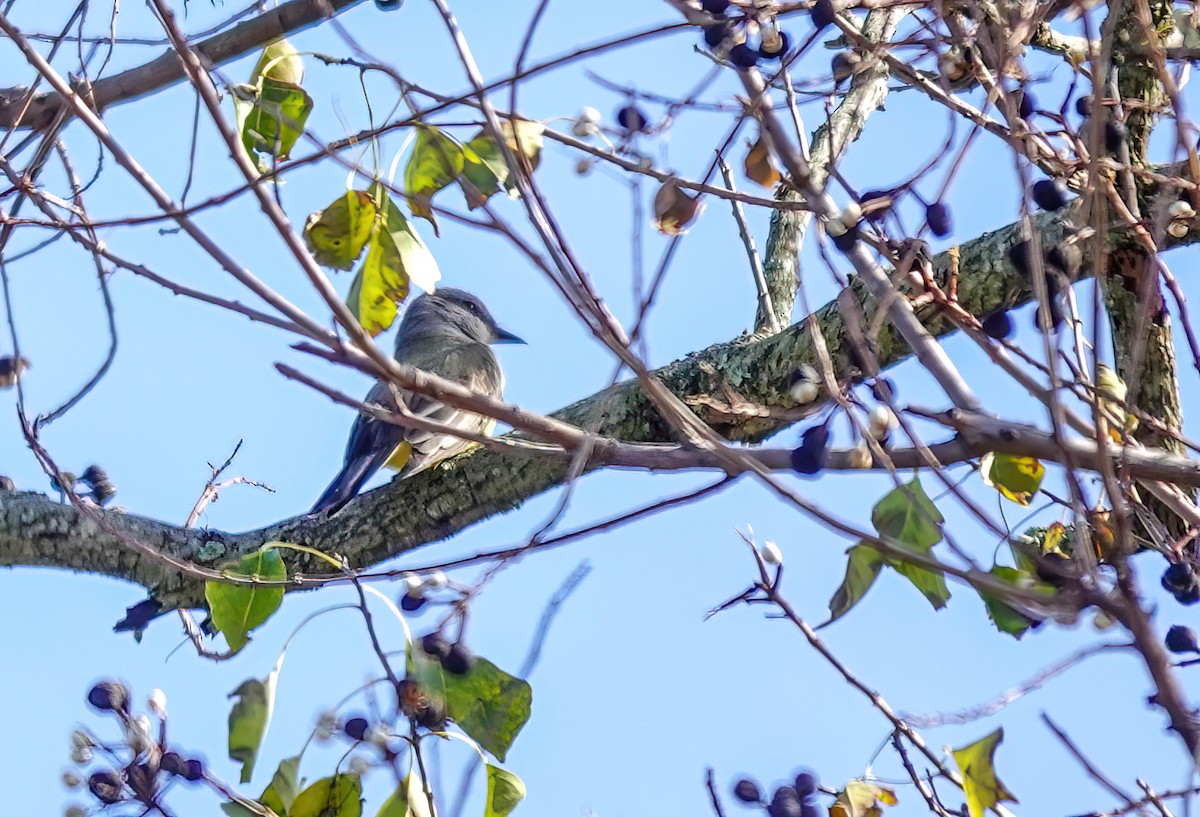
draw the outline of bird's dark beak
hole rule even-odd
[[[524,340],[518,336],[499,327],[495,327],[493,331],[493,343],[527,344]]]

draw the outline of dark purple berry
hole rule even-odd
[[[711,14],[717,15],[724,14],[731,4],[729,0],[701,0],[701,6],[703,10]]]
[[[366,719],[360,717],[356,717],[347,720],[343,727],[343,732],[350,738],[356,741],[363,740],[369,725]]]
[[[821,817],[821,811],[813,798],[809,798],[802,801],[801,808],[800,817]]]
[[[465,675],[473,668],[476,660],[471,651],[460,642],[452,645],[446,655],[441,658],[440,662],[442,667],[445,671],[455,675]]]
[[[120,775],[112,771],[99,771],[91,775],[88,780],[88,789],[97,799],[106,804],[114,804],[124,799],[123,792],[123,781]]]
[[[761,793],[757,784],[751,779],[745,778],[737,781],[733,789],[733,793],[736,798],[742,802],[747,803],[761,803]]]
[[[129,691],[125,685],[116,681],[106,681],[95,684],[89,691],[87,698],[88,702],[96,709],[102,711],[113,711],[124,712],[128,711]]]
[[[761,45],[759,49],[759,56],[765,60],[777,60],[782,58],[790,49],[790,40],[787,34],[783,32],[779,32],[779,42],[775,50],[768,50],[765,45]]]
[[[715,25],[707,26],[703,28],[703,38],[707,46],[714,49],[722,45],[729,37],[732,33],[732,28],[727,22]]]
[[[893,381],[889,378],[885,377],[878,377],[871,383],[871,391],[875,400],[886,404],[894,400],[898,393]]]
[[[815,776],[808,772],[801,772],[796,777],[794,781],[794,786],[797,793],[802,799],[816,792],[817,788],[818,782]]]
[[[932,233],[938,237],[945,237],[950,234],[952,227],[951,215],[948,206],[941,202],[935,202],[926,207],[926,221]]]
[[[1127,128],[1123,122],[1112,120],[1105,121],[1104,134],[1104,143],[1106,148],[1109,153],[1116,153],[1128,137],[1128,132]]]
[[[816,0],[810,11],[810,17],[818,32],[833,24],[836,17],[836,8],[831,0]]]
[[[1027,90],[1022,90],[1019,95],[1018,110],[1018,114],[1020,118],[1028,120],[1037,110],[1036,101],[1032,93]]]
[[[648,120],[644,113],[632,103],[619,109],[616,115],[618,123],[627,133],[631,133],[641,132],[645,130],[648,124]]]
[[[731,48],[728,57],[729,61],[734,65],[741,68],[750,68],[755,66],[759,58],[759,52],[745,43],[741,43]]]
[[[1091,96],[1083,96],[1076,99],[1075,104],[1075,108],[1078,114],[1085,117],[1091,116],[1093,109],[1093,104]]]
[[[168,751],[161,756],[159,766],[162,771],[170,774],[182,776],[186,770],[186,761],[178,752]]]
[[[790,786],[781,786],[776,790],[767,809],[769,817],[801,817],[802,813],[801,799],[795,790]]]
[[[861,237],[858,224],[855,225],[836,236],[832,236],[832,242],[837,249],[844,253],[852,251]]]
[[[406,593],[401,598],[401,609],[407,612],[414,612],[422,608],[426,602],[426,598],[423,596],[414,595],[410,593]]]
[[[988,315],[982,322],[982,329],[984,333],[993,338],[998,340],[1002,340],[1007,338],[1011,335],[1013,328],[1012,320],[1006,311],[1001,310]]]
[[[438,632],[432,632],[421,638],[421,648],[429,656],[440,659],[446,655],[450,649],[450,645],[442,635]]]
[[[1027,239],[1023,239],[1014,243],[1008,250],[1008,259],[1018,274],[1029,281],[1034,267],[1031,241]]]
[[[1035,183],[1032,188],[1032,196],[1036,205],[1045,211],[1055,211],[1067,206],[1068,189],[1059,180],[1044,179]]]
[[[1176,598],[1180,603],[1188,605],[1193,604],[1200,600],[1200,583],[1197,579],[1195,567],[1189,562],[1178,562],[1168,566],[1161,579],[1162,586]]]
[[[810,475],[818,473],[824,466],[827,454],[829,433],[827,425],[823,424],[808,429],[803,433],[800,446],[793,450],[791,457],[791,462],[793,469],[802,474]]]
[[[195,758],[191,758],[186,761],[186,768],[181,775],[184,779],[190,782],[196,782],[204,779],[204,766],[201,760]]]
[[[1169,628],[1165,638],[1165,644],[1168,650],[1175,653],[1200,652],[1200,641],[1197,637],[1197,633],[1190,627],[1179,625],[1175,625]]]

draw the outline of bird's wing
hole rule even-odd
[[[490,348],[484,344],[470,343],[455,347],[430,365],[412,364],[429,372],[460,383],[475,392],[493,397],[500,397],[503,387],[503,377],[498,361]],[[411,456],[400,471],[400,477],[409,476],[460,452],[472,443],[454,435],[424,430],[405,428],[402,438],[412,446]],[[410,412],[425,419],[471,434],[488,434],[494,425],[494,420],[449,406],[431,397],[405,391],[402,395]]]
[[[385,463],[399,445],[403,443],[405,430],[401,427],[360,413],[353,424],[347,445],[343,467],[316,503],[310,513],[325,511],[335,512],[355,496],[365,482]],[[390,391],[385,385],[377,383],[363,402],[394,406]]]

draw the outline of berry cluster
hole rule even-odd
[[[728,16],[731,11],[739,11],[729,0],[701,0],[701,8],[714,17],[713,21],[703,27],[703,41],[717,55],[726,59],[733,65],[740,68],[753,68],[762,60],[782,60],[790,49],[790,41],[787,34],[778,29],[775,19],[753,20],[743,15],[739,18]],[[751,43],[750,36],[752,32],[758,33],[755,44]]]
[[[819,817],[821,810],[816,801],[818,786],[816,777],[808,772],[800,772],[791,785],[782,785],[776,788],[769,802],[765,800],[758,784],[753,779],[745,778],[737,781],[732,792],[738,800],[746,804],[763,808],[770,817]]]
[[[64,783],[73,788],[86,786],[88,791],[103,807],[123,803],[139,803],[149,811],[159,811],[158,800],[171,781],[178,779],[189,782],[205,780],[204,762],[166,747],[166,698],[160,690],[153,691],[147,699],[148,714],[135,714],[131,708],[131,697],[128,687],[119,681],[108,680],[97,683],[87,693],[87,702],[96,711],[113,716],[121,726],[123,737],[118,743],[104,743],[86,730],[79,729],[72,733],[70,758],[77,766],[88,767],[99,753],[108,761],[108,767],[94,770],[84,778],[72,771],[64,774]],[[84,813],[80,806],[70,806],[67,814]]]

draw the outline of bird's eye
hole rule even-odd
[[[468,301],[464,305],[467,310],[474,314],[479,314],[479,308],[477,304],[473,302]]]

